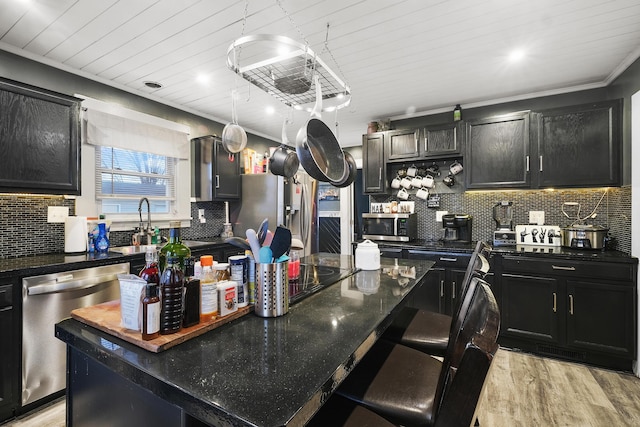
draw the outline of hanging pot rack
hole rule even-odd
[[[285,36],[268,34],[242,36],[234,41],[227,50],[227,66],[238,75],[288,106],[301,110],[311,111],[315,100],[314,75],[318,75],[322,89],[323,111],[332,111],[348,106],[351,100],[351,92],[349,86],[308,46]]]

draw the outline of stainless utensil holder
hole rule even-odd
[[[288,261],[280,263],[256,263],[256,297],[254,310],[257,315],[261,317],[277,317],[288,313],[289,306]]]

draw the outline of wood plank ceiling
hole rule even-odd
[[[332,127],[339,122],[339,138],[343,146],[359,145],[369,121],[452,109],[459,102],[464,107],[546,93],[557,93],[606,85],[640,55],[640,2],[636,0],[365,0],[242,0],[0,0],[0,48],[224,123],[231,119],[231,91],[238,88],[238,122],[254,133],[279,141],[283,116],[294,116],[288,139],[295,140],[295,130],[306,122],[309,113],[297,112],[234,74],[226,65],[228,46],[243,34],[278,34],[305,42],[351,87],[352,104],[336,113],[324,113],[323,119]],[[507,61],[514,49],[523,49],[524,57],[518,64]],[[161,89],[150,89],[143,84],[146,80],[163,83]],[[267,114],[266,107],[273,107],[275,114]]]

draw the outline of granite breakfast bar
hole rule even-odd
[[[432,262],[419,260],[396,260],[383,258],[380,271],[360,271],[296,303],[285,316],[274,318],[261,318],[251,313],[226,325],[160,353],[152,353],[73,319],[64,320],[56,325],[55,333],[67,346],[67,426],[92,425],[273,426],[304,425],[322,405],[388,326],[396,313],[407,303],[407,295],[420,285]],[[353,256],[317,254],[302,262],[339,263],[353,265]]]

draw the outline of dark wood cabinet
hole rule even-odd
[[[389,131],[385,133],[388,143],[386,150],[387,155],[385,159],[389,161],[398,160],[411,160],[416,159],[420,156],[419,135],[419,131],[415,129],[410,129],[406,130],[397,130]]]
[[[439,125],[425,126],[421,132],[421,156],[427,159],[437,157],[456,156],[462,154],[462,145],[464,129],[464,124],[460,122]]]
[[[224,148],[221,139],[215,136],[210,135],[191,139],[192,169],[192,196],[198,201],[212,201],[235,200],[241,198],[240,154],[230,156]]]
[[[577,361],[593,363],[612,368],[629,370],[636,355],[636,284],[637,264],[599,261],[595,262],[589,261],[504,255],[500,257],[499,300],[501,315],[501,344],[516,347],[546,355],[556,356]]]
[[[363,192],[366,194],[384,194],[387,190],[386,169],[384,145],[385,145],[385,134],[381,132],[363,135]]]
[[[466,134],[466,159],[465,163],[466,179],[466,188],[473,189],[504,187],[515,188],[526,188],[530,186],[529,159],[529,112],[520,112],[467,122]]]
[[[620,169],[621,125],[620,120],[621,100],[611,101],[544,111],[535,114],[537,125],[537,150],[536,165],[532,169],[537,177],[536,182],[538,187],[568,187],[613,186],[620,185]]]
[[[472,254],[466,253],[453,253],[437,252],[414,249],[407,249],[407,259],[418,259],[435,261],[435,265],[427,274],[424,285],[413,293],[413,298],[409,305],[417,308],[430,310],[450,315],[455,312],[460,301],[462,282]]]
[[[0,78],[0,192],[80,195],[80,166],[80,100],[75,98]]]
[[[10,283],[0,285],[0,340],[3,344],[0,348],[0,423],[4,420],[13,416],[19,405],[18,392],[20,377],[19,361],[18,360],[20,347],[17,333],[18,323],[16,319],[16,309],[14,305],[14,285]]]

